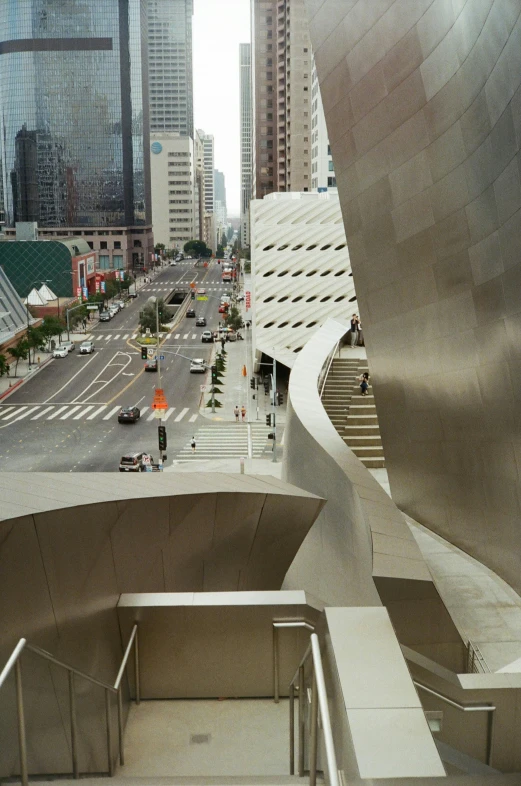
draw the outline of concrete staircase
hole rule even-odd
[[[384,468],[385,463],[373,393],[370,384],[366,397],[361,396],[359,385],[358,376],[368,369],[367,361],[359,358],[338,358],[333,360],[322,394],[322,402],[331,421],[340,435],[348,446],[367,468]]]

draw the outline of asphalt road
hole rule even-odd
[[[96,351],[90,355],[80,355],[77,349],[65,358],[53,360],[0,405],[0,471],[118,471],[120,455],[133,450],[145,450],[158,460],[157,423],[150,408],[158,376],[155,372],[145,372],[140,352],[132,337],[137,334],[139,312],[149,296],[166,297],[176,287],[187,287],[192,280],[207,290],[208,300],[193,302],[197,316],[206,316],[207,327],[195,327],[195,319],[183,317],[165,335],[160,353],[166,358],[161,364],[161,386],[165,391],[169,408],[165,415],[168,439],[167,454],[170,460],[186,443],[202,418],[198,413],[201,399],[200,385],[206,382],[206,375],[189,373],[189,358],[196,357],[210,361],[214,344],[201,344],[202,331],[217,329],[219,298],[231,285],[221,283],[221,267],[213,262],[207,270],[187,262],[166,269],[140,291],[138,297],[108,323],[100,323],[90,332]],[[142,419],[135,424],[117,424],[118,407],[136,405],[142,410]]]

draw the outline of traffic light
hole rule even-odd
[[[265,379],[264,382],[264,387],[265,395],[268,395],[269,393],[269,383],[268,379]]]
[[[272,415],[271,413],[266,415],[266,425],[270,427],[273,425],[272,419]]]
[[[160,451],[164,451],[167,446],[167,435],[165,426],[158,426],[158,442]]]
[[[251,389],[255,389],[256,387],[256,382],[254,377],[253,376],[250,380],[250,387]]]
[[[141,358],[144,360],[148,359],[147,358],[147,349],[145,346],[141,348]]]
[[[212,365],[211,368],[211,379],[212,383],[216,383],[218,380],[217,367],[214,365]]]
[[[196,296],[194,291],[192,291],[191,294],[191,299],[194,300],[195,300],[195,298]]]
[[[277,392],[277,402],[280,407],[283,403],[283,395],[281,392]]]

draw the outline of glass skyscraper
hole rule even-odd
[[[124,227],[150,224],[150,193],[148,159],[148,81],[146,39],[146,6],[143,0],[3,0],[0,6],[0,138],[3,207],[8,228],[18,221],[37,221],[40,227]]]

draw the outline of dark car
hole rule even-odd
[[[186,317],[193,318],[197,317],[196,316],[195,310],[193,308],[189,308],[186,313]]]
[[[122,456],[120,460],[119,471],[122,472],[135,472],[146,471],[146,467],[153,465],[153,459],[151,455],[145,452],[134,452]]]
[[[144,367],[144,371],[153,371],[157,372],[158,368],[158,363],[157,359],[154,358],[146,360]]]
[[[196,320],[196,326],[206,326],[207,322],[205,317],[198,317]]]
[[[140,409],[135,406],[133,407],[122,407],[118,414],[118,423],[135,423],[140,417]]]
[[[128,293],[127,297],[131,299],[137,298],[138,294],[137,292],[128,292]]]

